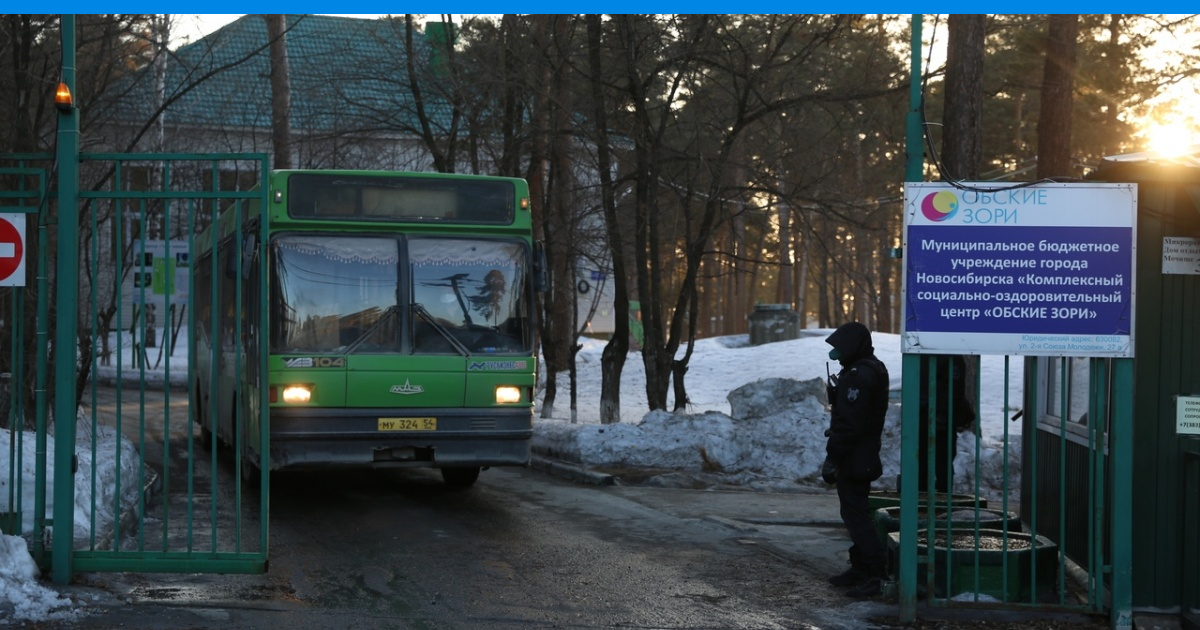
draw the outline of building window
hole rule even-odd
[[[1087,357],[1046,357],[1038,360],[1038,424],[1041,429],[1051,433],[1060,434],[1065,427],[1067,437],[1077,442],[1088,443],[1090,427],[1097,421],[1091,406],[1094,391],[1099,387],[1095,377],[1109,372],[1103,368],[1108,364],[1108,359],[1095,359]],[[1094,428],[1102,435],[1107,433],[1107,427],[1101,418],[1100,425]]]

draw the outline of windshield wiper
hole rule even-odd
[[[464,356],[471,356],[471,352],[456,338],[430,314],[422,304],[414,302],[411,306],[411,310],[419,316],[453,345],[458,352]]]
[[[350,354],[355,350],[377,331],[397,312],[399,307],[395,304],[386,308],[379,318],[369,326],[357,337],[349,344],[345,346],[341,354]]]

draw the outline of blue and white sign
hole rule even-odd
[[[1043,184],[1019,186],[978,183],[954,185],[943,183],[908,183],[905,192],[903,353],[1005,354],[1055,356],[1133,357],[1135,237],[1137,188],[1135,184]]]

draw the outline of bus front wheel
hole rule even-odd
[[[442,468],[441,472],[445,485],[451,488],[466,488],[472,486],[477,479],[480,473],[480,467],[453,467],[449,468]]]

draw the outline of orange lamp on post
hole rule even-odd
[[[73,96],[69,88],[65,82],[60,82],[57,87],[55,94],[55,104],[58,110],[65,113],[74,108]]]

